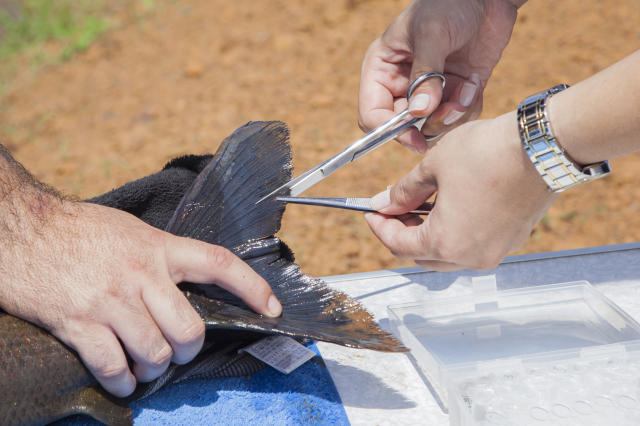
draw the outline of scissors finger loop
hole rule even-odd
[[[407,101],[410,98],[415,90],[421,83],[430,78],[437,77],[442,80],[442,86],[444,89],[446,82],[446,78],[442,73],[436,72],[427,72],[417,77],[411,84],[408,89],[407,94]]]
[[[439,134],[430,136],[424,135],[423,135],[425,140],[428,142],[434,141],[435,140],[441,137],[445,132],[440,132]]]

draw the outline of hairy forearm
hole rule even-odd
[[[21,240],[28,241],[29,235],[42,229],[42,225],[47,221],[52,212],[62,204],[62,198],[59,193],[52,188],[38,181],[18,162],[14,159],[5,147],[0,144],[0,246],[4,250],[8,249],[10,244],[14,244]],[[0,261],[4,258],[0,254]]]
[[[640,151],[640,67],[640,49],[617,63],[551,98],[549,106],[550,119],[556,138],[572,158],[579,164],[588,164]]]
[[[19,189],[29,179],[25,179],[24,173],[25,169],[16,162],[6,148],[0,144],[0,203],[8,202],[13,192]]]

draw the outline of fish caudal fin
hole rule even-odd
[[[182,283],[181,287],[208,327],[246,330],[310,338],[350,346],[386,351],[407,351],[394,337],[380,329],[371,316],[359,303],[340,292],[331,289],[321,280],[304,275],[295,263],[290,249],[273,235],[278,231],[285,204],[272,197],[256,204],[263,196],[290,180],[292,167],[287,128],[281,122],[254,122],[243,126],[224,140],[210,164],[200,173],[180,203],[166,229],[175,234],[198,239],[229,248],[246,262],[268,282],[283,306],[283,314],[277,318],[268,318],[254,312],[240,299],[218,286]]]
[[[173,216],[167,225],[166,230],[177,235],[188,237],[231,248],[254,240],[271,236],[279,230],[281,218],[284,211],[284,204],[273,199],[257,204],[262,197],[289,180],[292,173],[290,148],[288,144],[288,131],[283,122],[250,122],[237,130],[222,142],[213,159],[198,176],[179,204]]]

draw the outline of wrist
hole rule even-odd
[[[506,157],[504,160],[505,164],[511,166],[514,181],[540,191],[548,192],[548,188],[523,148],[520,137],[517,119],[517,111],[513,110],[494,119],[495,123],[495,135],[502,135],[503,147],[499,150],[505,153]]]
[[[640,110],[640,81],[637,77],[640,69],[640,50],[592,76],[553,96],[548,107],[554,131],[559,142],[578,164],[590,164],[640,151],[640,122],[638,114]]]
[[[2,225],[0,230],[5,236],[12,234],[13,238],[3,240],[9,242],[26,239],[29,234],[40,231],[45,222],[62,208],[63,199],[56,191],[35,179],[20,163],[15,160],[5,148],[0,145],[0,218]]]
[[[552,130],[558,141],[562,146],[565,151],[577,164],[582,165],[590,164],[607,159],[605,153],[599,151],[598,146],[602,142],[593,137],[597,132],[589,130],[591,124],[583,122],[579,116],[582,112],[584,108],[575,108],[575,104],[571,102],[572,88],[570,88],[550,98],[547,106],[551,123]]]

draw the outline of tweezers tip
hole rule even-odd
[[[282,188],[278,188],[278,189],[270,193],[258,200],[255,204],[256,205],[257,205],[269,198],[270,198],[276,195],[281,189]],[[275,197],[278,198],[280,197]]]

